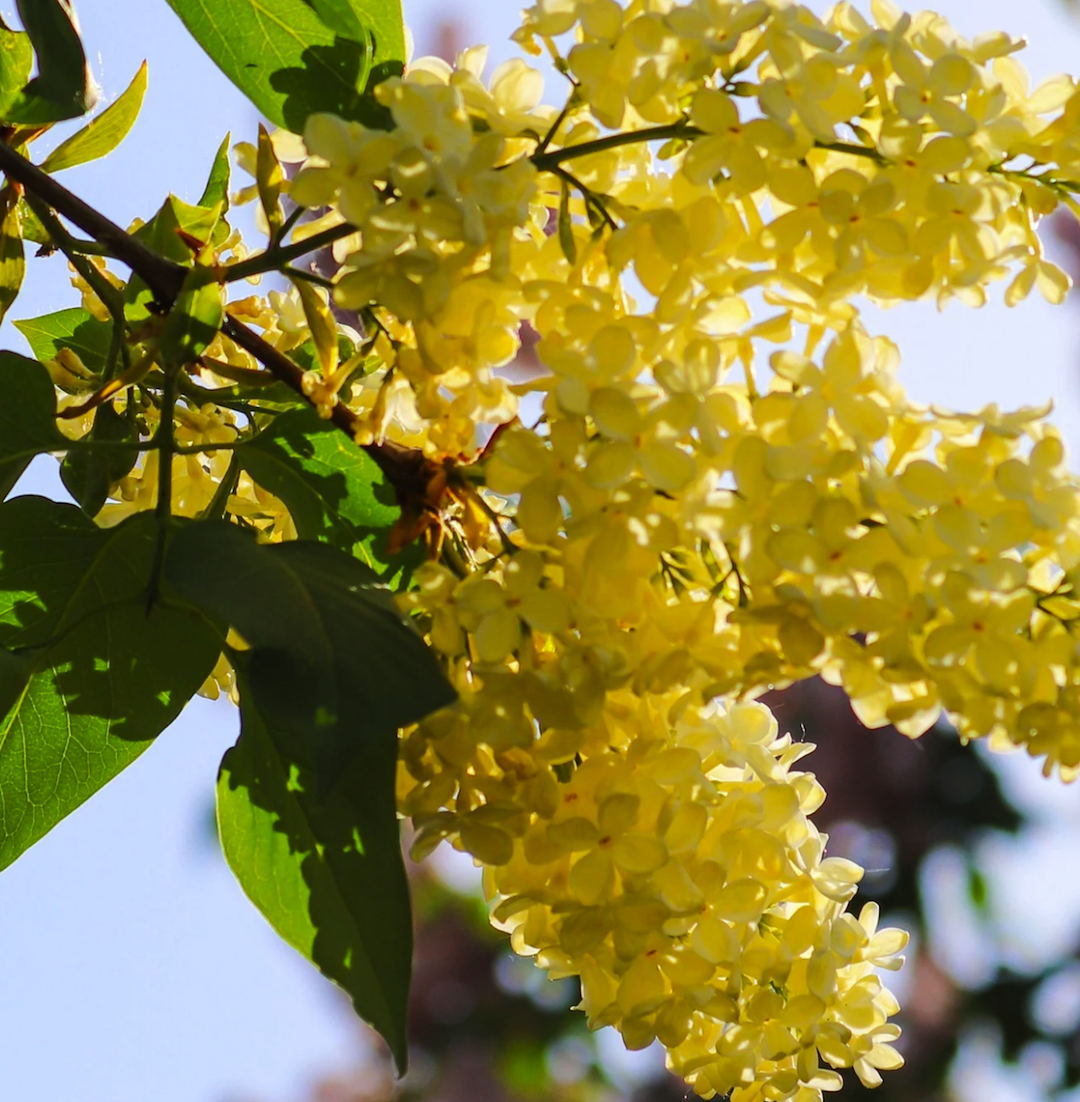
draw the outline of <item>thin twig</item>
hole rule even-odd
[[[357,227],[345,223],[328,229],[290,245],[268,249],[237,263],[223,266],[220,276],[223,282],[232,282],[273,271],[309,253],[316,252],[357,231]]]

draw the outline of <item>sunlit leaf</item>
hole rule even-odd
[[[203,616],[178,605],[159,601],[148,612],[146,595],[158,530],[151,515],[141,514],[112,529],[101,529],[75,507],[26,495],[0,505],[0,645],[6,652],[0,667],[0,868],[12,861],[143,752],[153,738],[169,725],[209,674],[220,652],[220,640]]]
[[[6,121],[35,125],[55,122],[85,114],[91,107],[91,86],[84,51],[77,31],[70,0],[17,0],[18,13],[36,54],[38,74],[18,93],[5,113]]]
[[[147,65],[144,61],[131,83],[122,95],[98,116],[54,149],[40,166],[45,172],[55,172],[103,157],[116,148],[128,133],[138,117],[147,86]]]
[[[370,49],[373,65],[368,84],[400,71],[404,61],[404,34],[399,0],[348,0],[348,7],[370,32],[371,45],[340,33],[322,20],[313,5],[301,0],[167,0],[203,49],[272,124],[300,133],[307,117],[314,112],[329,112],[347,119],[369,120],[382,118],[382,111],[364,94],[362,80]],[[342,0],[324,6],[331,19],[334,11],[354,25],[342,8]]]

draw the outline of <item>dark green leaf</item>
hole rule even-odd
[[[139,452],[110,446],[99,449],[82,448],[70,451],[61,464],[60,472],[64,486],[88,516],[95,517],[105,503],[110,487],[130,472]],[[110,444],[127,441],[136,443],[136,434],[129,420],[116,412],[111,402],[105,402],[96,410],[93,426],[86,440]]]
[[[394,799],[397,732],[365,723],[358,733],[359,751],[333,790],[321,797],[310,774],[302,732],[283,722],[276,705],[280,670],[259,670],[257,664],[242,656],[238,662],[242,732],[237,745],[224,757],[218,784],[218,822],[223,851],[241,886],[279,935],[349,993],[359,1014],[385,1037],[402,1072],[406,1062],[406,1016],[412,952],[412,930],[407,879],[402,862]],[[362,721],[361,703],[346,696],[343,703],[358,728]]]
[[[56,122],[84,114],[91,106],[90,84],[84,51],[76,29],[69,0],[16,0],[19,14],[36,54],[38,73],[25,87],[6,111],[6,121],[34,125]]]
[[[391,565],[387,549],[387,534],[400,515],[392,488],[387,484],[377,464],[348,437],[310,408],[292,410],[277,417],[271,426],[239,449],[241,463],[256,482],[282,500],[289,510],[301,538],[327,542],[366,561],[376,571],[386,571]]]
[[[330,546],[305,540],[262,546],[236,526],[222,521],[189,525],[175,536],[165,573],[180,595],[212,617],[230,623],[253,649],[283,653],[311,679],[315,707],[328,717],[326,738],[332,741],[337,735],[328,726],[340,713],[334,698],[346,682],[352,698],[362,700],[365,722],[378,729],[403,727],[454,701],[454,694],[433,655],[409,623],[395,609],[391,595],[365,565]]]
[[[16,195],[8,186],[0,192],[0,211],[4,211],[0,226],[0,322],[16,298],[22,285],[25,269],[25,264],[20,213]]]
[[[368,44],[336,33],[320,18],[312,4],[298,0],[169,0],[170,5],[201,46],[271,123],[300,133],[309,114],[328,111],[344,118],[372,122],[383,114],[363,92],[361,81],[368,56]],[[399,0],[348,0],[348,6],[371,32],[374,67],[369,83],[401,70],[404,59],[404,35]]]
[[[76,508],[35,497],[19,497],[0,506],[0,645],[10,653],[0,666],[0,683],[7,711],[0,725],[0,868],[8,864],[143,752],[151,740],[170,724],[209,674],[220,652],[220,639],[202,616],[187,608],[160,601],[148,612],[146,596],[157,532],[152,515],[140,514],[112,529],[101,529]]]
[[[164,574],[179,593],[213,618],[231,623],[249,646],[233,655],[241,694],[242,733],[238,746],[225,757],[218,789],[220,827],[224,851],[242,886],[282,936],[349,992],[359,1013],[386,1037],[402,1069],[405,1061],[405,1021],[411,942],[406,885],[399,850],[394,804],[396,729],[454,701],[454,694],[430,651],[396,610],[388,592],[374,585],[371,570],[330,546],[304,541],[262,546],[233,524],[205,521],[187,526],[173,539]]]
[[[0,119],[7,119],[10,108],[29,80],[33,62],[33,49],[28,35],[23,32],[10,30],[0,18]]]
[[[375,585],[375,576],[359,562],[326,545],[301,541],[265,547],[235,526],[221,521],[191,525],[177,536],[165,568],[167,576],[183,598],[236,629],[258,657],[259,668],[280,667],[280,675],[267,679],[266,695],[280,687],[274,706],[279,721],[306,732],[321,791],[330,789],[359,748],[359,734],[340,704],[345,694],[361,703],[365,726],[378,729],[402,727],[453,701],[454,695],[434,657],[411,626],[397,612],[387,591]]]
[[[138,116],[147,86],[147,65],[144,61],[130,85],[113,104],[51,152],[40,167],[47,172],[55,172],[106,156],[119,145],[131,129]]]
[[[217,282],[212,269],[197,264],[188,274],[167,319],[160,338],[160,350],[164,363],[179,366],[196,361],[215,337],[224,317],[224,295],[222,286]]]
[[[105,368],[110,345],[112,328],[109,324],[98,320],[82,308],[70,308],[36,318],[15,321],[14,325],[24,336],[38,361],[46,362],[55,359],[62,349],[68,349],[76,353],[89,371],[99,375]]]
[[[12,352],[0,352],[0,498],[6,497],[30,461],[34,453],[61,450],[66,442],[55,425],[55,393],[50,376],[41,364]]]

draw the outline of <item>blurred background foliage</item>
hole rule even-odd
[[[884,977],[900,998],[905,1066],[870,1093],[849,1073],[839,1098],[854,1102],[1080,1102],[1080,913],[1053,935],[1030,926],[1019,945],[1004,919],[1010,880],[997,866],[1005,838],[1021,853],[1040,825],[1028,801],[1017,799],[1003,779],[1015,765],[961,742],[944,722],[915,742],[890,728],[868,731],[855,718],[842,691],[815,679],[767,696],[783,730],[818,747],[806,763],[829,795],[815,821],[829,836],[829,854],[854,859],[868,870],[851,910],[872,899],[881,905],[883,925],[901,925],[913,935],[904,972]],[[530,961],[513,955],[504,936],[491,928],[472,859],[444,847],[421,866],[411,865],[417,943],[410,1024],[411,1067],[405,1079],[395,1082],[389,1053],[358,1020],[355,1066],[320,1078],[299,1102],[669,1102],[693,1097],[684,1083],[665,1072],[660,1048],[627,1054],[614,1030],[590,1034],[579,1011],[577,981],[550,982]],[[1050,225],[1058,257],[1080,283],[1080,229],[1071,217]],[[452,60],[464,41],[459,24],[448,20],[430,29],[422,50]],[[1080,883],[1080,837],[1059,876]],[[535,357],[527,341],[517,371],[536,370]]]

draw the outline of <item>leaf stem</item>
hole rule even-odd
[[[318,251],[355,232],[357,228],[349,223],[343,223],[286,246],[273,246],[240,262],[224,266],[221,270],[220,277],[224,283],[233,282],[253,276],[276,270],[309,253]]]

